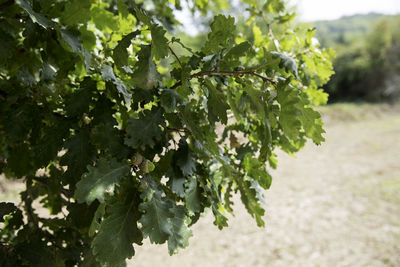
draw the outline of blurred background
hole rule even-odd
[[[299,153],[293,156],[278,152],[278,170],[272,170],[273,178],[272,188],[265,193],[266,227],[259,229],[238,200],[235,205],[235,217],[230,217],[229,227],[221,231],[214,226],[211,214],[204,216],[194,227],[189,247],[176,255],[170,257],[166,245],[152,245],[147,240],[142,247],[135,247],[136,255],[129,261],[128,266],[243,266],[400,266],[400,107],[398,103],[400,95],[400,14],[400,0],[291,0],[291,10],[298,13],[296,23],[303,26],[317,28],[317,36],[322,48],[330,48],[335,55],[333,62],[335,73],[323,89],[329,93],[328,105],[317,108],[323,113],[327,141],[318,147],[310,143]],[[179,37],[189,46],[200,46],[207,34],[207,14],[193,14],[186,8],[176,13],[176,18],[183,23]],[[0,176],[0,201],[9,201],[17,198],[23,184],[5,180]],[[245,13],[238,1],[232,1],[229,13],[233,12],[238,20]]]

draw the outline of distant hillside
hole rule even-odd
[[[384,15],[375,13],[371,13],[366,15],[358,15],[343,17],[337,20],[327,21],[319,21],[312,23],[317,29],[317,37],[323,47],[333,48],[335,52],[336,57],[333,63],[335,74],[324,88],[330,94],[329,98],[330,102],[341,101],[386,101],[393,102],[400,98],[400,15]]]
[[[351,42],[356,39],[364,37],[371,28],[379,21],[387,17],[391,17],[390,15],[386,15],[375,13],[368,13],[370,14],[360,15],[346,16],[336,20],[317,21],[313,23],[317,30],[317,36],[323,46],[327,47],[331,47],[339,44],[343,44]]]

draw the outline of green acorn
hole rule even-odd
[[[143,160],[141,164],[139,166],[140,170],[144,173],[147,174],[145,173],[149,173],[151,172],[155,169],[155,165],[150,161],[146,159],[144,160]]]
[[[135,166],[139,166],[143,161],[143,156],[141,154],[137,153],[135,153],[135,154],[131,159],[131,164]]]

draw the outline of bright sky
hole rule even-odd
[[[372,12],[390,14],[400,13],[400,0],[290,0],[291,3],[298,5],[298,14],[301,20],[305,21],[326,20],[336,19],[344,15],[363,14]]]
[[[388,14],[400,14],[400,0],[288,0],[290,4],[297,5],[297,14],[300,20],[303,21],[330,20],[339,18],[346,15],[363,14],[372,12]],[[198,29],[193,22],[191,13],[184,7],[184,11],[176,11],[174,12],[178,19],[185,25],[184,28],[189,29],[185,31],[190,35],[195,35],[198,33]]]

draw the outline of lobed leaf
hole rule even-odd
[[[145,201],[139,205],[139,209],[144,213],[140,218],[140,222],[142,225],[141,231],[142,231],[144,237],[149,237],[152,243],[161,244],[168,240],[169,236],[172,235],[171,225],[168,221],[175,215],[170,210],[174,205],[173,201],[166,197],[162,197],[162,193],[157,187],[156,183],[153,181],[151,176],[148,175],[141,179],[141,181],[143,192],[140,197]]]
[[[30,4],[27,0],[16,0],[15,2],[23,8],[28,14],[34,23],[37,23],[44,28],[49,28],[54,26],[56,24],[50,20],[43,15],[39,13],[35,12]]]
[[[182,206],[175,206],[170,210],[174,217],[170,219],[171,225],[171,231],[170,235],[168,239],[168,248],[170,255],[171,255],[177,252],[179,248],[183,248],[187,247],[189,243],[189,239],[192,235],[192,232],[188,226],[191,220],[186,216],[186,209]]]
[[[294,74],[297,79],[298,77],[298,68],[296,63],[294,59],[282,53],[272,51],[269,53],[273,55],[273,57],[281,59],[280,60],[280,65],[285,68],[288,72],[290,72]]]
[[[203,52],[207,54],[210,53],[220,51],[222,48],[227,46],[229,40],[233,38],[235,33],[236,26],[235,25],[235,19],[230,16],[227,17],[222,15],[215,16],[213,21],[210,25],[212,31],[208,34],[208,38],[202,49]]]
[[[158,187],[157,182],[155,182],[151,176],[147,175],[141,181],[141,188],[144,190],[140,197],[145,201],[139,205],[139,209],[144,213],[140,220],[142,226],[141,230],[144,237],[149,237],[152,243],[160,244],[168,241],[168,248],[171,255],[176,252],[180,248],[185,248],[188,244],[188,240],[192,234],[192,233],[188,226],[190,220],[186,214],[186,209],[182,206],[176,205],[174,201],[166,196],[162,196],[162,192]]]
[[[167,57],[169,53],[168,39],[165,36],[166,31],[163,27],[156,24],[152,24],[150,27],[151,34],[152,38],[151,47],[152,54],[155,58],[157,60]]]
[[[139,217],[134,199],[125,203],[120,203],[118,202],[110,207],[109,211],[110,215],[102,221],[98,234],[94,238],[91,245],[93,254],[99,262],[108,266],[121,266],[127,258],[131,258],[135,253],[134,249],[132,245],[134,243],[141,244],[142,236],[141,232],[138,228],[136,222]]]
[[[195,213],[199,212],[201,209],[200,188],[199,190],[198,184],[196,178],[192,177],[187,185],[187,187],[185,191],[185,197],[186,207],[190,213],[194,214]]]
[[[225,95],[221,92],[213,85],[211,81],[205,79],[205,83],[208,89],[208,94],[209,92],[207,104],[208,110],[208,116],[210,123],[214,124],[215,122],[220,121],[224,124],[227,124],[227,110],[230,108],[227,102]]]
[[[130,94],[128,92],[127,88],[120,78],[118,78],[114,73],[114,71],[112,67],[108,65],[104,65],[101,71],[102,79],[105,81],[109,81],[113,83],[116,87],[119,93],[120,93],[125,97],[130,98]]]
[[[156,141],[161,139],[162,135],[162,130],[160,126],[163,126],[165,123],[160,109],[154,109],[150,111],[146,111],[141,115],[139,119],[135,119],[131,118],[128,122],[127,130],[127,136],[125,139],[125,144],[133,148],[140,148],[145,149],[145,146],[154,147]]]
[[[117,46],[114,48],[113,53],[113,57],[115,64],[119,67],[127,66],[128,65],[128,61],[129,55],[127,49],[131,44],[132,39],[133,39],[138,35],[140,34],[140,31],[135,31],[126,35],[119,41]]]
[[[143,89],[148,90],[152,89],[158,85],[159,75],[156,68],[155,64],[153,61],[152,51],[150,46],[142,46],[142,47],[138,54],[138,61],[135,65],[136,69],[132,75],[133,76],[132,81],[134,85],[138,87]]]
[[[252,153],[247,153],[249,154],[246,154],[243,160],[243,165],[246,172],[248,176],[255,180],[265,189],[269,189],[271,182],[272,179],[269,173],[267,172],[265,164],[261,162],[256,158],[252,157]]]
[[[87,202],[85,203],[90,204],[96,199],[100,201],[100,202],[104,202],[105,195],[108,194],[113,195],[115,185],[121,180],[123,176],[127,175],[130,169],[129,164],[117,162],[115,159],[108,160],[104,158],[100,158],[96,163],[95,167],[88,166],[88,171],[76,185],[75,197],[79,203]]]

